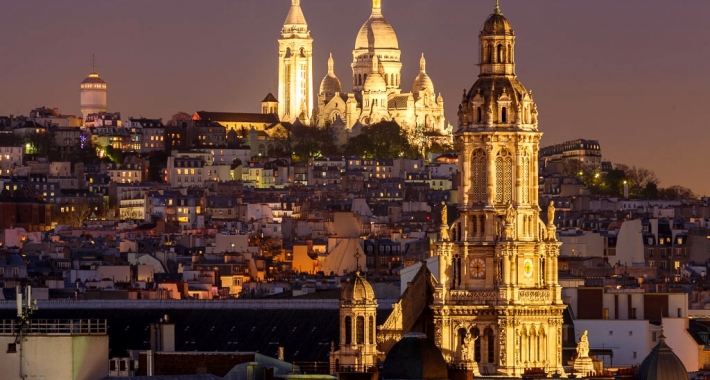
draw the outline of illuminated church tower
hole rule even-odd
[[[87,78],[83,80],[80,86],[80,107],[84,121],[89,114],[105,112],[107,111],[107,85],[105,81],[101,79],[95,69],[92,57],[92,71]]]
[[[457,218],[450,227],[442,220],[441,238],[435,247],[440,258],[439,279],[431,308],[434,314],[435,342],[450,362],[465,364],[477,371],[483,367],[490,372],[519,377],[526,368],[541,368],[548,372],[563,374],[561,351],[563,305],[557,275],[559,247],[551,217],[546,225],[539,217],[537,168],[539,143],[542,133],[538,131],[537,109],[532,97],[515,75],[515,34],[497,5],[494,13],[488,17],[479,35],[479,77],[469,91],[465,92],[459,110],[459,122],[454,137],[459,156],[458,166],[460,177]],[[554,213],[553,206],[546,213]]]
[[[305,124],[310,124],[313,108],[312,59],[312,49],[313,41],[300,4],[300,0],[292,0],[292,4],[284,24],[279,41],[279,117],[284,121],[292,122],[298,119]]]

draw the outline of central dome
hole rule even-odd
[[[399,49],[397,37],[393,28],[385,19],[382,14],[380,4],[378,0],[374,0],[372,13],[369,19],[363,25],[358,33],[355,45],[355,50],[364,49]]]

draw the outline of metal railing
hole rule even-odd
[[[107,320],[103,319],[35,319],[29,321],[28,325],[24,328],[24,335],[106,335],[108,330]],[[20,326],[16,320],[0,320],[0,335],[12,335],[17,334]]]

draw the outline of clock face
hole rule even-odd
[[[470,276],[475,279],[481,279],[485,278],[485,263],[483,259],[479,258],[473,258],[470,262]]]
[[[525,277],[529,278],[532,277],[533,273],[533,263],[531,259],[525,259],[523,266],[523,272],[525,276]]]

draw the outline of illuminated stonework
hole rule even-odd
[[[102,113],[107,111],[107,85],[105,81],[98,76],[100,75],[93,70],[88,77],[80,84],[80,106],[84,121],[89,114],[93,114]]]
[[[298,119],[305,124],[310,124],[312,115],[313,103],[312,56],[313,41],[300,5],[300,0],[292,0],[292,4],[284,24],[279,41],[279,93],[278,98],[279,102],[278,113],[280,120],[288,122],[292,122]]]
[[[352,64],[352,93],[323,91],[319,92],[315,120],[317,126],[333,124],[340,138],[339,144],[345,144],[347,138],[356,135],[358,131],[352,129],[358,125],[368,125],[383,121],[395,121],[408,131],[408,136],[413,139],[423,131],[434,132],[451,136],[446,127],[444,115],[443,98],[435,93],[433,83],[426,73],[426,63],[423,55],[420,61],[420,70],[412,85],[412,91],[403,93],[401,73],[402,67],[398,39],[392,25],[383,17],[381,0],[373,0],[372,11],[370,16],[360,29],[356,38]],[[327,75],[324,81],[333,81]]]
[[[545,224],[539,217],[541,210],[538,204],[538,148],[541,134],[538,130],[537,110],[530,91],[526,90],[515,75],[514,54],[515,35],[507,19],[497,9],[486,21],[480,34],[480,73],[477,81],[465,95],[459,113],[458,129],[453,135],[459,155],[460,186],[458,202],[458,217],[447,231],[450,238],[439,241],[435,247],[440,258],[439,281],[436,287],[433,306],[436,343],[450,363],[464,363],[476,371],[515,376],[520,376],[526,368],[541,368],[550,373],[563,373],[561,350],[563,305],[557,275],[559,248],[553,224]]]

